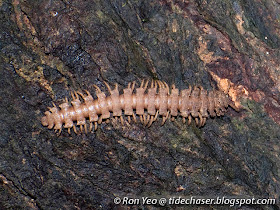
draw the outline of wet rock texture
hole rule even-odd
[[[280,165],[279,151],[280,129],[280,23],[280,1],[246,0],[189,1],[183,0],[145,0],[141,1],[127,0],[96,0],[82,1],[44,0],[40,1],[0,0],[0,116],[1,120],[0,133],[0,209],[26,208],[31,209],[115,209],[123,207],[112,203],[115,196],[198,196],[250,196],[279,199],[280,189],[279,169]],[[71,90],[87,89],[94,94],[93,83],[104,89],[103,80],[112,85],[116,82],[122,87],[135,80],[139,81],[145,78],[163,80],[182,89],[192,85],[201,85],[206,89],[231,87],[230,93],[238,105],[240,101],[244,109],[238,113],[231,109],[224,117],[208,120],[203,128],[185,125],[178,119],[173,123],[169,121],[163,127],[158,120],[148,129],[137,123],[123,126],[116,122],[102,124],[97,131],[86,135],[69,134],[64,131],[59,137],[40,125],[40,119],[53,100],[59,105],[65,96],[69,96]],[[265,206],[243,206],[243,209],[279,209],[277,205]],[[209,206],[183,206],[187,208],[209,209]],[[213,206],[219,210],[228,206]],[[124,207],[136,209],[136,205]],[[154,206],[145,206],[149,209]]]

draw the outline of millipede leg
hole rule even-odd
[[[155,87],[157,90],[157,86],[158,86],[155,80],[154,83]]]
[[[157,110],[156,114],[153,121],[157,121],[156,120],[158,116],[159,111]]]
[[[190,125],[192,117],[189,115],[188,118],[188,125]]]
[[[101,124],[102,120],[102,115],[101,115],[98,120],[98,124]]]
[[[80,125],[80,130],[82,134],[83,131],[83,127],[84,126]]]
[[[140,117],[140,121],[143,125],[143,118],[141,114]]]
[[[75,94],[76,99],[79,99],[79,97],[76,91],[74,91],[74,96]]]
[[[74,101],[75,99],[73,92],[72,90],[71,92],[71,96]]]
[[[77,90],[77,94],[81,96],[84,101],[85,101],[85,95],[82,93],[78,91]]]
[[[92,130],[93,126],[92,122],[90,122],[90,125],[89,132]]]
[[[55,102],[52,102],[53,107],[55,107],[57,106],[53,103]]]
[[[154,116],[151,116],[151,118],[149,124],[148,123],[147,127],[150,127],[154,120]]]
[[[84,90],[89,97],[91,95],[88,90]]]
[[[182,120],[185,125],[186,121],[185,117],[182,118],[182,119]]]
[[[61,133],[62,129],[61,128],[54,131],[57,132],[57,136],[59,136]]]
[[[96,121],[94,122],[95,128],[94,128],[96,132],[97,129],[97,125],[98,125]]]
[[[169,95],[169,88],[168,84],[164,81],[163,82],[165,86],[166,89],[167,87],[167,91]]]
[[[154,121],[154,116],[151,116],[150,123],[149,122],[150,126]]]
[[[198,118],[196,116],[195,121],[196,125],[198,125]]]
[[[71,96],[73,100],[79,99],[79,98],[76,91],[71,91]]]
[[[128,121],[130,124],[131,120],[131,117],[129,115],[128,117]]]
[[[143,88],[144,82],[144,78],[141,82],[140,88]]]
[[[73,129],[76,134],[77,134],[77,130],[75,125],[73,125]]]
[[[156,84],[158,84],[160,90],[162,87],[162,83],[160,81],[156,80]]]
[[[204,125],[206,121],[206,118],[204,118],[206,117],[202,118],[202,125],[200,126],[204,126]]]
[[[162,126],[165,122],[167,118],[163,116],[162,120],[163,119],[161,124]]]
[[[161,88],[165,88],[165,84],[163,82],[159,81],[159,83],[161,86]]]
[[[84,126],[85,132],[87,135],[87,127],[85,123]]]
[[[70,128],[68,128],[68,133],[71,134]]]
[[[144,113],[143,118],[143,124],[145,127],[146,123],[146,115]]]
[[[163,118],[162,124],[160,125],[163,125],[165,123],[169,116],[169,111],[168,111],[166,116],[164,117]]]
[[[149,82],[149,80],[147,80],[144,87],[144,90],[146,90]]]
[[[191,91],[189,92],[192,92],[192,86],[190,84],[188,89]]]
[[[133,91],[135,87],[136,81],[133,81],[132,84],[131,90]]]
[[[148,114],[146,120],[145,126],[149,123],[150,119],[151,116]]]
[[[93,87],[95,87],[96,91],[100,93],[101,93],[101,91],[99,87],[94,84],[93,83]]]
[[[135,114],[134,113],[133,111],[132,115],[135,122],[137,121],[136,118]]]
[[[108,83],[104,81],[105,86],[107,87],[110,94],[111,94],[112,91]]]
[[[202,125],[203,119],[201,114],[199,113],[198,113],[200,121],[199,127],[203,126]]]
[[[124,120],[122,116],[120,116],[121,124],[124,125]]]

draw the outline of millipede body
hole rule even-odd
[[[160,81],[146,81],[142,80],[141,86],[135,89],[135,82],[129,83],[127,87],[123,89],[123,93],[120,94],[116,83],[114,90],[105,82],[104,82],[110,94],[107,96],[95,84],[97,99],[94,99],[90,93],[85,90],[84,92],[78,91],[71,92],[72,100],[70,105],[66,97],[65,102],[59,105],[59,109],[53,102],[53,107],[49,107],[49,111],[46,111],[41,120],[42,125],[55,130],[60,133],[63,127],[68,129],[69,134],[71,127],[77,134],[77,130],[75,123],[79,126],[81,132],[87,132],[93,129],[97,130],[97,125],[101,123],[104,119],[108,119],[112,117],[118,119],[123,123],[124,121],[123,115],[127,116],[128,123],[132,119],[136,122],[137,116],[144,125],[149,127],[157,118],[162,117],[162,125],[170,117],[172,121],[178,116],[182,117],[184,124],[187,118],[189,125],[194,117],[196,125],[200,127],[204,125],[208,117],[221,116],[226,112],[226,108],[230,106],[238,111],[228,95],[221,91],[215,90],[207,91],[200,87],[191,87],[180,91],[173,84],[170,89],[166,82]],[[89,120],[89,126],[86,125]]]

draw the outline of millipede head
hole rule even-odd
[[[46,127],[47,125],[48,127],[48,120],[46,116],[43,116],[41,119],[41,124]]]
[[[49,129],[52,129],[54,125],[54,121],[53,117],[52,117],[50,112],[48,111],[47,110],[44,114],[46,115],[42,117],[41,120],[42,125],[46,127],[47,125]]]

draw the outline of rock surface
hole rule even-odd
[[[110,209],[123,207],[113,203],[115,197],[141,197],[218,196],[274,198],[278,201],[280,193],[279,179],[280,159],[279,145],[280,135],[280,33],[280,2],[276,0],[267,1],[219,0],[215,1],[155,0],[130,1],[118,0],[65,1],[55,0],[30,1],[16,0],[1,0],[0,5],[0,116],[1,122],[0,131],[0,209],[26,208],[35,209]],[[230,109],[224,117],[208,119],[203,129],[183,124],[181,120],[169,121],[161,127],[158,120],[148,129],[137,122],[124,126],[115,122],[102,124],[97,131],[86,135],[69,134],[64,130],[60,136],[40,125],[40,119],[52,101],[59,105],[65,96],[69,97],[71,90],[87,89],[94,94],[93,83],[106,90],[103,81],[125,87],[129,82],[146,78],[163,80],[182,89],[192,85],[200,85],[207,89],[228,89],[236,104],[241,103],[244,109],[238,113]],[[242,205],[242,209],[279,209],[278,204],[265,206]],[[187,208],[209,209],[205,206],[182,206]],[[126,209],[141,207],[124,205]],[[221,210],[228,206],[214,206]],[[155,207],[149,204],[148,209]]]

